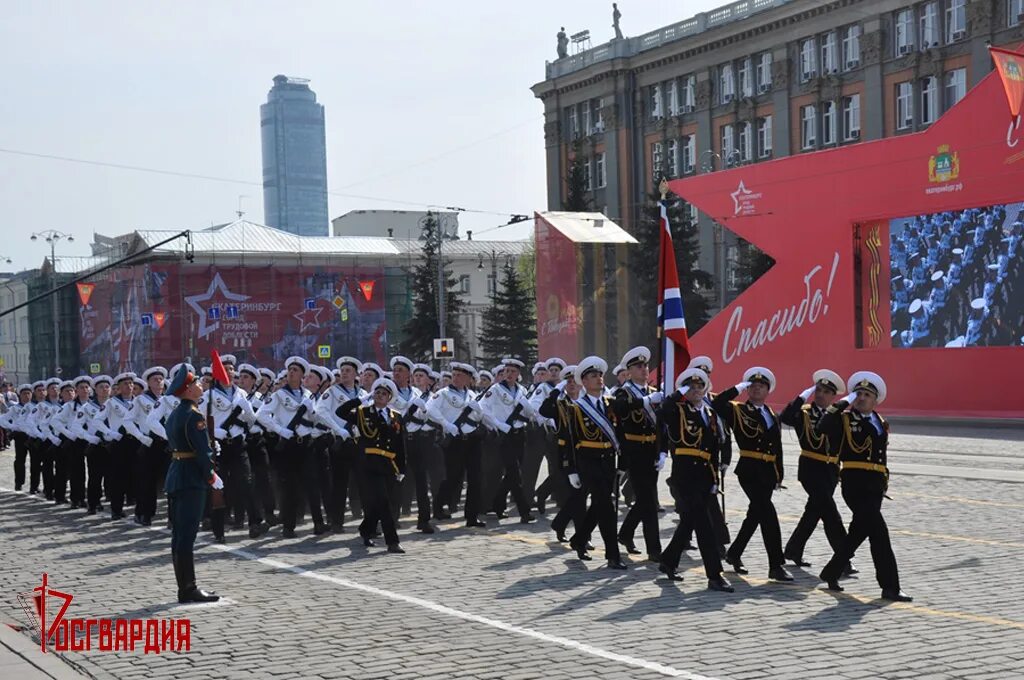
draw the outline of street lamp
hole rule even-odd
[[[56,273],[55,252],[56,243],[62,239],[73,243],[74,237],[70,234],[51,229],[31,234],[30,240],[37,241],[41,236],[50,246],[51,254],[50,258],[51,270],[51,289],[55,289],[57,285]],[[52,317],[54,341],[54,376],[60,372],[58,325],[58,302],[56,294],[52,294]]]

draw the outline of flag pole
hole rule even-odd
[[[658,187],[661,197],[659,204],[659,214],[658,218],[659,230],[659,252],[658,285],[657,289],[659,298],[662,298],[664,289],[664,268],[661,261],[665,256],[663,249],[664,238],[661,230],[665,228],[661,218],[661,208],[665,208],[667,214],[667,207],[666,200],[669,186],[666,179],[662,178]],[[664,354],[664,349],[667,338],[664,333],[663,326],[663,320],[665,312],[664,299],[661,299],[661,312],[656,321],[656,335],[658,343],[657,352],[657,365],[663,394],[668,395],[670,383],[665,377]]]

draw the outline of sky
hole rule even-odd
[[[57,245],[57,256],[88,256],[93,233],[116,235],[139,229],[199,229],[232,220],[240,206],[247,219],[263,223],[259,110],[277,73],[307,78],[325,109],[330,218],[354,209],[424,209],[428,206],[457,206],[484,212],[463,214],[459,223],[487,240],[528,237],[532,222],[494,230],[512,214],[547,209],[542,104],[528,88],[543,79],[545,61],[555,59],[555,35],[561,25],[571,34],[589,28],[594,47],[611,38],[611,3],[583,0],[496,2],[446,0],[442,2],[264,1],[4,0],[0,36],[0,57],[6,80],[0,103],[0,261],[9,272],[38,266],[50,250],[44,240],[30,241],[30,233],[53,229],[72,234],[76,241]],[[625,36],[639,35],[727,3],[716,0],[667,1],[619,2]],[[109,167],[101,164],[131,166],[204,178]],[[68,162],[39,155],[85,160],[91,163]]]

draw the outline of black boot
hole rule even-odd
[[[177,559],[180,576],[178,597],[179,603],[210,602],[219,601],[220,597],[212,592],[208,593],[198,588],[195,583],[194,558],[192,553],[178,554]]]

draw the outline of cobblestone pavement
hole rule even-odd
[[[1018,430],[944,430],[896,427],[890,455],[894,471],[886,511],[905,589],[916,597],[912,604],[880,602],[867,547],[858,555],[859,577],[846,581],[843,595],[824,591],[814,575],[830,554],[820,527],[808,545],[809,570],[795,569],[795,584],[767,582],[765,555],[756,537],[745,555],[750,577],[730,576],[738,591],[731,595],[707,592],[696,552],[683,557],[684,583],[668,583],[652,565],[635,559],[626,573],[604,569],[599,547],[592,562],[583,564],[553,538],[546,519],[524,527],[513,517],[474,531],[449,522],[431,537],[402,531],[405,556],[362,547],[353,533],[313,538],[308,523],[295,539],[283,540],[278,530],[255,542],[234,531],[227,547],[203,543],[197,550],[198,581],[228,597],[218,605],[176,605],[167,531],[83,515],[13,491],[12,452],[0,453],[0,586],[5,594],[0,619],[26,621],[14,596],[34,588],[45,570],[53,586],[75,595],[68,617],[190,617],[193,649],[186,653],[69,653],[62,655],[82,673],[101,678],[219,677],[428,678],[725,678],[1007,678],[1024,676],[1024,584],[1007,576],[1024,558],[1024,482],[1024,433]],[[793,529],[804,500],[791,454],[787,490],[775,496],[785,537]],[[736,531],[745,505],[731,472],[727,488],[730,526]],[[669,512],[662,519],[663,540],[670,536],[675,517]],[[798,450],[789,436],[787,452]]]

